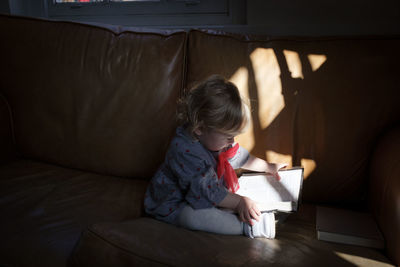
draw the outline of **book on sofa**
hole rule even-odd
[[[317,217],[316,221],[317,235],[318,240],[362,246],[380,249],[384,249],[384,239],[372,215],[368,213],[342,209],[319,206],[317,208]]]
[[[239,189],[236,193],[240,195],[248,197],[257,202],[259,209],[263,212],[275,211],[288,212],[293,212],[297,211],[300,203],[300,199],[302,191],[302,187],[304,171],[304,168],[298,167],[293,167],[293,168],[281,170],[278,172],[281,178],[282,179],[278,180],[270,174],[264,173],[244,173],[239,179]]]

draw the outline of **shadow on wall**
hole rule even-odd
[[[313,71],[317,71],[328,58],[324,55],[310,54],[306,56],[290,50],[266,48],[257,48],[251,53],[250,57],[251,63],[248,69],[242,69],[234,74],[230,79],[236,83],[243,83],[242,80],[247,80],[247,98],[250,99],[252,110],[252,133],[253,137],[249,140],[257,140],[257,144],[251,144],[251,152],[260,157],[265,158],[269,161],[282,162],[288,163],[292,166],[301,166],[305,167],[305,179],[309,176],[316,167],[316,162],[311,158],[304,157],[300,158],[298,156],[299,147],[296,141],[296,129],[295,125],[298,111],[298,107],[296,99],[299,95],[300,91],[306,90],[309,77]],[[286,131],[294,134],[289,138],[281,138],[280,135],[269,137],[274,140],[268,142],[269,134],[269,129],[279,128],[282,127],[288,127]],[[257,73],[268,58],[272,61],[267,65],[271,66],[263,73]],[[271,79],[267,77],[271,75],[270,69],[276,67]],[[274,78],[279,77],[274,82]],[[311,155],[302,155],[310,157]],[[280,84],[276,81],[280,80]]]
[[[238,141],[249,149],[251,153],[270,162],[284,162],[292,166],[303,166],[305,170],[305,179],[316,169],[316,163],[311,153],[299,155],[299,145],[296,139],[297,135],[298,99],[301,91],[306,90],[309,77],[313,71],[317,71],[326,61],[327,57],[322,54],[310,54],[306,55],[293,51],[280,48],[255,48],[250,55],[247,68],[241,66],[230,78],[240,89],[245,98],[249,99],[252,112],[252,125],[248,133],[238,137]]]
[[[215,73],[223,75],[235,83],[244,97],[249,99],[252,112],[252,124],[248,131],[237,138],[238,142],[253,154],[272,162],[284,162],[294,166],[305,166],[304,201],[337,204],[357,204],[364,203],[368,173],[368,163],[371,150],[377,136],[400,117],[400,109],[395,100],[399,95],[396,88],[400,81],[397,75],[397,63],[400,59],[400,51],[396,48],[400,43],[398,39],[329,39],[313,40],[307,39],[252,41],[240,39],[230,36],[216,37],[204,32],[192,31],[189,41],[189,49],[188,86]]]

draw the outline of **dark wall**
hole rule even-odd
[[[219,25],[217,21],[213,26],[209,26],[210,14],[201,17],[191,14],[184,15],[182,21],[182,15],[162,17],[158,15],[150,16],[126,16],[121,15],[113,16],[105,16],[93,14],[89,17],[78,16],[74,17],[69,15],[61,17],[52,17],[49,10],[46,6],[44,0],[9,0],[0,2],[0,12],[10,10],[10,14],[39,17],[49,17],[53,19],[72,20],[79,20],[129,26],[140,26],[147,25],[153,27],[187,28],[196,27],[214,27],[230,29],[234,31],[275,35],[325,36],[338,35],[375,35],[400,34],[400,0],[384,0],[380,1],[370,0],[309,0],[305,1],[293,0],[248,0],[244,3],[239,0],[231,0],[228,4],[230,9],[236,6],[238,10],[230,13],[235,13],[235,17],[240,17],[240,19],[231,18],[231,25],[226,18],[221,20]]]
[[[388,34],[400,34],[400,1],[396,0],[385,0],[381,1],[365,0],[323,0],[325,1],[315,0],[300,1],[292,0],[282,0],[278,1],[270,0],[252,0],[247,2],[247,24],[255,28],[261,28],[268,33],[276,35],[351,35]]]
[[[0,1],[0,13],[7,14],[11,13],[10,12],[9,4],[8,1]]]

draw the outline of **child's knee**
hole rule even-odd
[[[198,221],[195,215],[193,208],[188,205],[181,211],[181,212],[179,216],[178,222],[180,226],[191,229],[196,229],[197,226],[198,228]]]

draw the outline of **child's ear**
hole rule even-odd
[[[204,122],[202,121],[200,121],[194,129],[193,132],[194,133],[198,136],[203,135],[205,132],[207,128],[205,127],[204,126]]]
[[[200,127],[196,127],[193,132],[198,136],[202,135],[203,132],[201,131]]]

